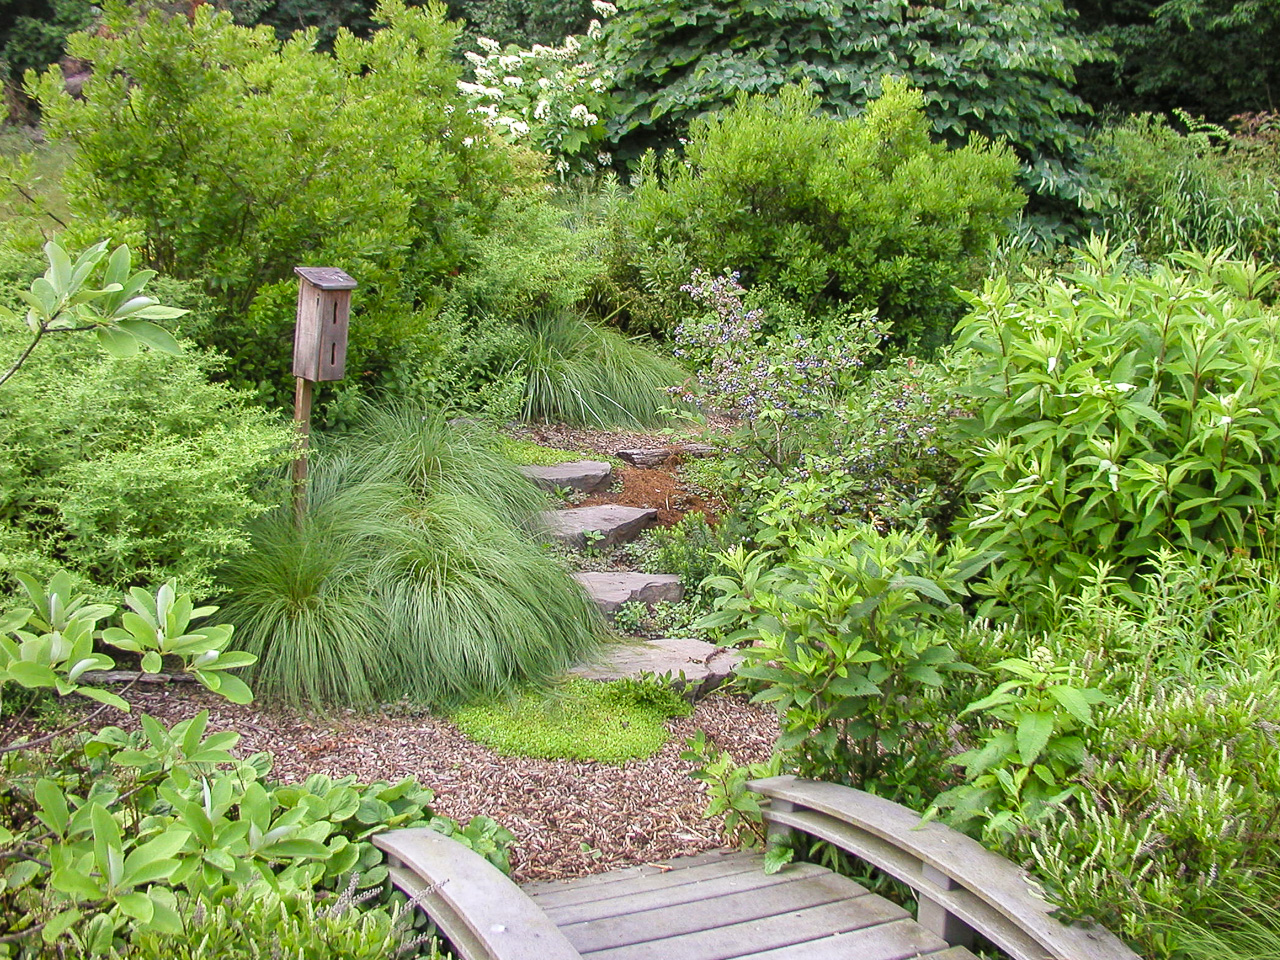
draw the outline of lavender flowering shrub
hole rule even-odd
[[[727,271],[719,276],[697,269],[681,290],[705,308],[700,314],[682,321],[674,331],[675,355],[695,370],[694,375],[672,392],[682,399],[699,402],[741,418],[742,427],[737,438],[739,448],[779,469],[796,455],[797,424],[825,418],[839,398],[850,390],[869,359],[877,355],[889,331],[870,311],[848,313],[816,330],[803,329],[793,323],[771,323],[771,314],[787,316],[787,310],[769,302],[767,290],[748,294],[740,284],[740,273]]]

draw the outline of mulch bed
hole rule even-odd
[[[777,716],[736,696],[716,695],[700,701],[691,717],[668,721],[672,739],[655,757],[619,765],[503,757],[463,736],[449,721],[435,717],[345,711],[323,715],[256,704],[237,706],[186,685],[130,692],[133,714],[117,714],[103,722],[129,727],[139,712],[147,712],[171,725],[208,708],[211,730],[235,730],[243,735],[236,751],[242,757],[265,749],[275,756],[272,779],[293,783],[317,772],[336,777],[354,773],[361,781],[396,780],[411,774],[436,792],[436,811],[464,822],[476,815],[488,815],[516,834],[512,874],[518,881],[569,878],[721,847],[720,821],[703,819],[706,786],[688,776],[691,764],[678,758],[685,740],[699,729],[742,764],[767,760],[777,733]]]
[[[652,468],[624,467],[615,469],[616,480],[610,489],[593,494],[581,502],[583,506],[614,504],[637,507],[658,509],[657,525],[667,527],[674,525],[690,512],[702,512],[713,525],[724,506],[709,502],[690,489],[678,478],[676,465],[672,464]]]

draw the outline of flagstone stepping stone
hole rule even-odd
[[[727,680],[741,659],[739,654],[706,641],[690,638],[672,638],[612,644],[606,647],[597,660],[570,669],[572,675],[598,680],[613,680],[645,674],[670,675],[693,698],[704,696]],[[678,680],[681,673],[684,677],[683,682]]]
[[[634,540],[642,531],[657,521],[657,509],[632,507],[610,504],[596,506],[572,508],[544,513],[544,522],[551,536],[573,548],[581,550],[589,546],[603,549]]]
[[[521,466],[520,471],[540,488],[553,492],[566,489],[583,492],[591,492],[608,484],[613,478],[613,469],[609,463],[594,461],[576,461],[546,466]]]
[[[653,467],[664,463],[673,458],[708,458],[716,455],[716,448],[706,444],[696,443],[685,443],[666,447],[634,449],[622,449],[615,451],[615,455],[630,465],[645,467]]]
[[[652,574],[622,571],[584,572],[574,574],[574,578],[581,584],[603,613],[612,617],[624,603],[639,602],[650,604],[663,601],[678,602],[683,598],[683,590],[678,576],[667,574]]]

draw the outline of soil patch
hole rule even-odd
[[[692,716],[668,721],[671,739],[656,756],[619,765],[505,757],[471,741],[446,720],[431,716],[361,715],[349,710],[323,715],[256,704],[236,706],[204,692],[170,687],[129,693],[133,714],[108,711],[105,722],[135,728],[138,712],[150,713],[169,726],[208,708],[211,730],[233,730],[242,734],[236,753],[242,757],[265,749],[275,756],[272,779],[296,783],[311,774],[356,775],[361,781],[396,780],[411,774],[436,792],[436,811],[464,822],[477,815],[489,815],[517,835],[512,855],[513,875],[518,881],[569,878],[721,847],[721,821],[704,819],[705,785],[689,777],[690,764],[678,758],[685,740],[699,729],[741,763],[767,761],[778,731],[776,715],[735,696],[715,695],[698,703]]]
[[[658,509],[658,526],[671,527],[690,512],[702,512],[710,523],[714,524],[720,511],[719,505],[710,503],[684,485],[678,476],[676,466],[665,466],[651,468],[625,467],[615,470],[616,480],[611,489],[595,492],[581,502],[583,506],[614,504],[635,507]]]

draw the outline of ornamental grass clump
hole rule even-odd
[[[406,697],[426,704],[445,704],[505,693],[520,685],[543,682],[588,654],[604,632],[598,612],[564,570],[529,536],[545,500],[497,451],[490,437],[478,430],[450,426],[439,412],[413,406],[368,411],[358,429],[321,452],[313,465],[305,513],[300,524],[284,509],[254,526],[251,548],[224,570],[225,612],[243,646],[260,656],[253,683],[262,693],[295,702],[364,704]]]
[[[529,420],[543,420],[595,427],[637,428],[659,425],[667,421],[669,409],[674,405],[665,390],[687,376],[680,366],[654,352],[638,340],[628,338],[611,329],[593,323],[572,312],[555,311],[533,316],[527,323],[526,347],[520,361],[525,379],[523,416]]]

